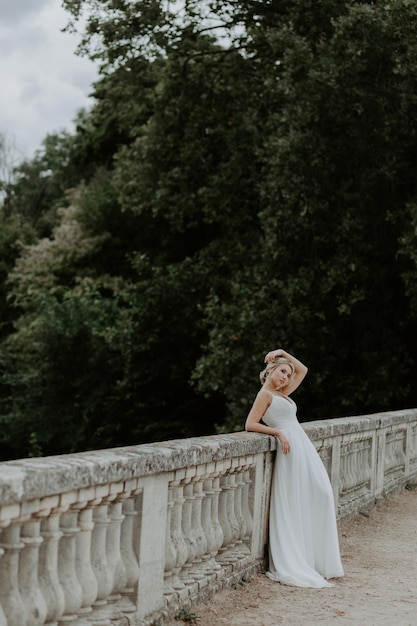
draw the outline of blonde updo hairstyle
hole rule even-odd
[[[295,368],[292,362],[288,359],[284,357],[277,357],[273,362],[269,362],[264,369],[260,372],[259,377],[260,375],[260,381],[262,385],[265,383],[271,371],[275,370],[277,366],[283,363],[289,365],[292,372],[291,378],[289,379],[289,383],[290,383],[295,374]]]

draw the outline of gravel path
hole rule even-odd
[[[224,590],[209,602],[196,606],[188,616],[188,624],[195,614],[194,623],[198,626],[276,626],[281,625],[318,626],[417,626],[417,489],[411,489],[395,495],[365,515],[360,514],[354,518],[339,522],[340,547],[345,576],[335,582],[335,587],[328,589],[304,589],[286,586],[273,582],[262,574],[253,577],[249,583],[238,584],[237,588]],[[185,622],[178,620],[171,625],[180,626]]]

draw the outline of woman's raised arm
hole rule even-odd
[[[282,349],[277,349],[272,351],[268,352],[264,359],[266,363],[270,362],[274,362],[276,358],[281,357],[288,359],[292,364],[295,370],[294,375],[288,385],[285,389],[285,393],[288,395],[292,393],[301,383],[305,377],[309,369],[295,357],[289,353]]]

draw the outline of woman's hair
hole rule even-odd
[[[273,371],[280,364],[284,363],[290,366],[292,372],[291,379],[295,373],[295,368],[292,362],[288,359],[284,357],[277,357],[274,362],[269,362],[264,369],[259,373],[261,384],[263,385],[272,370]]]

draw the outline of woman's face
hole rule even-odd
[[[277,366],[269,375],[269,379],[277,390],[281,390],[287,386],[292,376],[292,369],[288,364],[282,363]]]

